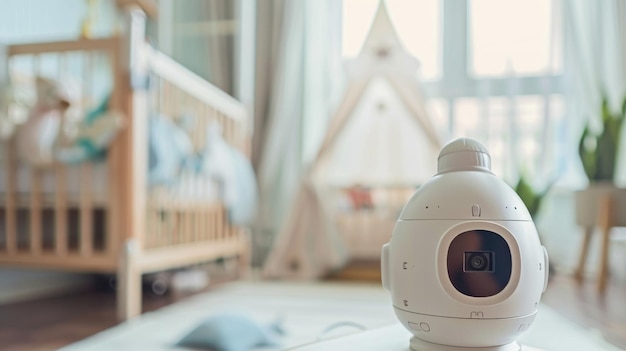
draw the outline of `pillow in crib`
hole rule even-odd
[[[234,180],[236,190],[235,194],[236,198],[229,211],[230,219],[233,223],[243,225],[250,224],[255,218],[258,202],[258,191],[255,174],[251,163],[247,157],[236,148],[231,147],[231,155],[236,176]]]
[[[193,144],[187,132],[168,117],[163,115],[156,115],[151,118],[149,129],[149,172],[148,177],[150,185],[166,184],[170,184],[176,181],[178,175],[185,162],[185,160],[193,156]]]
[[[280,328],[276,325],[272,326],[263,326],[245,315],[233,313],[225,313],[210,317],[192,330],[177,343],[177,346],[190,347],[190,348],[217,351],[248,351],[256,347],[274,346],[278,346],[278,336],[281,332]]]
[[[227,143],[223,138],[221,128],[217,123],[210,123],[206,132],[207,140],[205,148],[203,152],[202,169],[203,173],[217,180],[222,189],[222,198],[229,213],[230,221],[236,224],[249,224],[254,218],[256,211],[258,192],[255,174],[250,161],[238,150]]]

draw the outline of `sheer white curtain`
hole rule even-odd
[[[616,111],[621,109],[621,104],[626,94],[626,2],[619,0],[596,1],[576,0],[563,1],[565,33],[565,58],[569,67],[568,71],[573,84],[568,101],[570,110],[570,123],[572,132],[577,140],[586,122],[590,121],[597,130],[601,128],[599,112],[603,93],[607,96],[611,107]],[[623,183],[626,174],[624,161],[618,169],[617,179]],[[626,155],[626,143],[622,143],[621,155]]]
[[[585,124],[590,121],[595,128],[601,128],[599,112],[603,92],[608,97],[612,108],[617,110],[626,95],[626,2],[619,0],[596,1],[578,0],[562,1],[564,26],[564,54],[567,83],[567,119],[569,152],[567,156],[577,167],[570,169],[566,177],[575,172],[576,181],[566,184],[580,188],[585,187],[585,178],[578,154],[578,142]],[[538,225],[543,233],[547,233],[545,244],[550,253],[551,261],[555,263],[558,269],[568,272],[574,269],[581,238],[575,234],[581,232],[581,228],[576,225],[574,214],[574,198],[571,191],[555,191],[547,202]],[[617,177],[618,183],[624,184],[626,148],[626,143],[622,142],[621,153],[622,166],[618,168]],[[587,267],[595,268],[597,257],[591,256]],[[622,260],[614,264],[623,264]]]
[[[314,157],[322,140],[336,94],[341,84],[340,61],[340,3],[332,0],[273,0],[260,2],[258,6],[257,55],[257,69],[255,112],[255,126],[257,133],[254,142],[254,157],[259,179],[261,205],[256,230],[256,245],[260,247],[260,257],[267,252],[274,236],[280,229],[285,220],[306,167]]]

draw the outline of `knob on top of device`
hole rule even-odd
[[[441,151],[438,158],[438,173],[442,173],[458,171],[479,171],[491,173],[491,158],[487,150],[482,144],[475,140],[470,138],[459,138],[447,144]]]

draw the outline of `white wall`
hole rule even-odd
[[[1,0],[0,5],[0,43],[9,43],[37,42],[53,40],[68,40],[76,38],[80,33],[82,20],[87,8],[85,0]],[[85,275],[45,271],[37,271],[25,269],[0,269],[0,304],[4,303],[57,293],[84,286],[91,282]],[[98,4],[98,15],[100,19],[94,27],[95,34],[100,35],[109,34],[115,19],[114,0],[100,0]]]
[[[0,4],[0,41],[4,43],[71,39],[75,38],[80,34],[81,24],[87,11],[86,0],[3,0]],[[97,20],[94,30],[96,35],[107,35],[113,26],[115,18],[115,0],[98,0]]]

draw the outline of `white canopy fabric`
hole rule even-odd
[[[427,134],[415,120],[413,111],[405,105],[389,81],[382,77],[373,77],[353,110],[348,114],[345,122],[328,151],[321,155],[314,166],[312,177],[315,183],[330,185],[336,187],[345,187],[357,184],[376,187],[381,186],[417,185],[422,183],[434,175],[436,161],[436,153],[432,152],[434,147]]]
[[[316,158],[302,184],[289,218],[276,239],[276,243],[265,264],[264,275],[269,278],[316,278],[342,267],[349,260],[348,251],[340,237],[327,204],[325,191],[331,187],[343,187],[355,185],[374,186],[418,186],[436,173],[436,160],[441,144],[439,137],[426,112],[424,101],[416,77],[419,62],[405,50],[396,34],[384,4],[381,3],[367,38],[359,56],[348,65],[349,85],[341,103],[330,123],[327,133]]]

